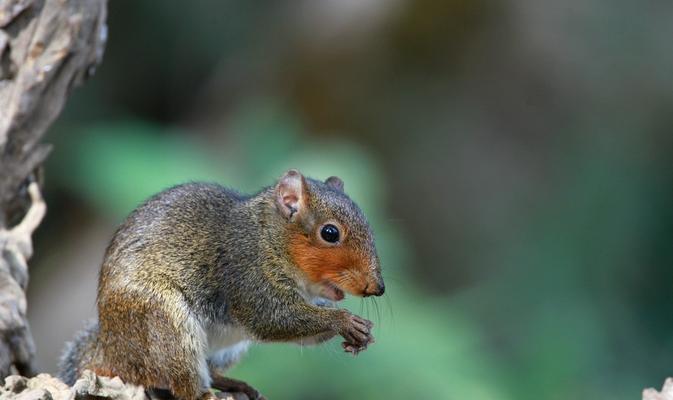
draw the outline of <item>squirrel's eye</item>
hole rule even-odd
[[[328,225],[323,226],[320,233],[321,237],[327,242],[332,243],[336,243],[339,239],[339,231],[337,227],[331,224],[326,224]]]

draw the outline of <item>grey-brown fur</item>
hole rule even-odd
[[[86,356],[94,351],[93,347],[95,343],[95,339],[98,332],[98,326],[96,320],[91,320],[86,323],[85,328],[77,333],[73,341],[66,343],[63,356],[59,365],[59,369],[61,374],[60,378],[67,384],[72,386],[78,378],[78,371],[80,363],[84,362]]]
[[[252,196],[245,196],[215,184],[190,183],[174,187],[155,195],[131,213],[115,234],[106,251],[100,274],[98,296],[98,323],[92,323],[67,346],[60,367],[60,376],[71,385],[83,369],[92,369],[99,374],[120,376],[125,381],[152,387],[169,389],[178,398],[189,400],[208,395],[208,388],[222,382],[215,372],[224,370],[236,361],[247,345],[246,341],[294,341],[302,343],[319,343],[338,334],[346,338],[344,348],[355,353],[374,340],[370,333],[371,323],[340,309],[321,306],[306,287],[306,277],[288,255],[288,239],[291,229],[308,230],[319,220],[334,218],[348,225],[350,245],[372,263],[366,279],[383,289],[373,238],[367,222],[359,208],[342,191],[343,183],[329,180],[325,183],[302,177],[292,170],[283,177],[302,187],[301,198],[307,200],[295,217],[293,208],[288,217],[278,199],[281,182]],[[208,346],[226,343],[216,354]]]

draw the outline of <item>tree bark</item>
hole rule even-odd
[[[32,254],[31,235],[41,221],[46,209],[39,190],[39,171],[50,150],[48,145],[41,143],[42,137],[61,111],[72,88],[91,76],[102,57],[107,35],[106,19],[106,0],[0,0],[0,380],[14,372],[29,376],[35,374],[34,357],[35,347],[26,318],[26,306],[25,291],[28,279],[27,261]]]

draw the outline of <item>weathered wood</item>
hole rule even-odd
[[[32,254],[31,235],[39,224],[46,210],[40,194],[37,182],[38,169],[49,153],[50,147],[40,142],[47,129],[60,113],[72,88],[82,82],[93,73],[97,64],[101,61],[107,34],[105,22],[106,14],[106,0],[0,0],[0,380],[13,371],[26,375],[34,374],[33,358],[35,349],[26,318],[25,288],[28,280],[27,261]]]
[[[85,370],[72,388],[68,386],[58,379],[46,374],[41,374],[31,379],[14,375],[7,378],[4,387],[0,386],[0,399],[15,400],[68,400],[91,399],[138,400],[149,400],[155,398],[147,395],[143,387],[130,384],[125,384],[117,377],[113,378],[98,376],[91,371]],[[223,400],[248,400],[248,397],[241,393],[232,393],[218,392],[212,397]]]
[[[642,399],[645,400],[673,400],[673,378],[667,378],[660,392],[653,388],[650,388],[643,390]]]

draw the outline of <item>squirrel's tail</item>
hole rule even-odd
[[[94,352],[98,334],[98,324],[96,320],[88,320],[83,330],[79,331],[71,342],[67,342],[58,366],[59,370],[58,377],[71,387],[79,377],[85,365],[89,364],[91,360],[88,360]],[[84,357],[88,358],[85,361]]]

